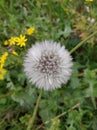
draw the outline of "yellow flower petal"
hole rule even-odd
[[[3,68],[5,61],[8,55],[8,52],[5,52],[0,58],[0,67]]]
[[[93,0],[86,0],[86,2],[93,2]]]
[[[4,78],[4,76],[6,72],[6,70],[2,68],[0,68],[0,80],[3,80]]]
[[[16,36],[12,37],[8,40],[10,45],[15,45],[17,41],[18,37],[14,37]]]
[[[18,56],[18,53],[16,51],[12,51],[12,53],[13,55]]]
[[[17,41],[17,45],[21,47],[26,46],[26,43],[24,43],[28,40],[25,38],[25,35],[19,35],[21,36],[17,39],[16,43]]]
[[[3,44],[5,45],[5,46],[9,44],[8,40],[5,40]]]
[[[30,35],[34,33],[35,32],[35,28],[33,27],[31,27],[26,30],[26,34]]]

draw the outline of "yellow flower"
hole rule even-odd
[[[16,41],[18,46],[22,47],[26,45],[25,43],[27,40],[25,37],[25,35],[20,35],[19,39],[18,37]]]
[[[13,55],[18,56],[18,53],[16,51],[12,51],[12,53]]]
[[[8,40],[5,40],[3,44],[5,45],[5,46],[9,44]]]
[[[15,45],[16,41],[17,41],[18,37],[11,37],[9,40],[9,44],[11,45]]]
[[[30,35],[34,33],[35,32],[35,28],[33,27],[31,27],[26,30],[26,34]]]
[[[8,52],[5,52],[0,58],[0,68],[3,68],[5,61],[8,55]]]
[[[4,76],[6,72],[6,70],[2,68],[0,68],[0,80],[3,80],[4,78]]]
[[[4,74],[5,76],[6,71],[3,67],[5,63],[5,61],[8,55],[8,52],[5,52],[0,58],[0,80],[3,80],[4,78]]]
[[[93,0],[86,0],[86,2],[93,2]]]
[[[1,56],[3,57],[7,57],[8,56],[8,52],[6,52]]]

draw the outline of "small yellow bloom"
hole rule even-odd
[[[0,68],[3,68],[5,61],[8,55],[8,52],[5,52],[0,58]]]
[[[93,2],[93,0],[86,0],[86,2]]]
[[[34,33],[35,32],[35,28],[33,27],[31,27],[26,30],[26,34],[30,35]]]
[[[0,80],[3,80],[4,78],[4,76],[6,72],[6,70],[2,68],[0,68]]]
[[[3,55],[3,57],[7,57],[8,56],[8,52],[5,52]]]
[[[12,51],[12,53],[13,55],[18,56],[18,53],[16,51]]]
[[[11,45],[15,45],[15,44],[17,41],[18,37],[11,37],[9,40],[9,44]]]
[[[25,43],[27,40],[25,37],[25,35],[20,35],[19,39],[18,37],[16,41],[18,46],[22,47],[26,45]]]
[[[9,44],[8,40],[5,40],[3,44],[6,46]]]
[[[4,74],[5,76],[6,71],[3,67],[5,63],[5,61],[8,55],[8,52],[5,52],[0,58],[0,80],[3,80],[4,78]]]

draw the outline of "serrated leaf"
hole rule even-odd
[[[31,91],[29,94],[29,87],[28,89],[24,89],[18,90],[13,93],[11,97],[12,97],[12,99],[20,104],[20,105],[25,107],[26,108],[32,108],[34,104],[36,101],[37,97],[35,91],[35,90],[30,88],[30,92]]]

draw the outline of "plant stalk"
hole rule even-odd
[[[96,31],[90,35],[82,41],[77,44],[70,52],[70,54],[71,54],[80,47],[88,40],[94,36],[96,33],[97,35],[97,31]]]
[[[35,119],[38,109],[38,108],[42,94],[43,90],[41,90],[36,103],[33,114],[28,123],[27,130],[32,130],[30,129],[34,127],[33,126]]]
[[[81,103],[79,102],[66,111],[55,117],[43,123],[46,124],[47,124],[53,120],[57,119],[63,116],[64,115],[65,115],[69,112],[70,112],[75,109],[79,107],[80,107]],[[39,127],[38,126],[36,130],[39,130],[42,126],[43,125],[42,123]]]

